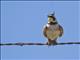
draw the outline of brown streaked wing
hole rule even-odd
[[[60,38],[63,34],[63,29],[61,25],[59,25],[60,34],[59,36]]]
[[[43,34],[46,38],[47,36],[46,32],[48,28],[46,25],[43,30]]]

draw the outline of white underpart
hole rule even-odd
[[[47,24],[46,26],[50,29],[52,30],[50,31],[55,31],[55,29],[59,28],[59,25],[57,24],[53,25]]]

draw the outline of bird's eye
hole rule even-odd
[[[51,22],[54,20],[52,18],[48,18],[48,21]]]

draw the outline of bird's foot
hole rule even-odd
[[[53,43],[52,45],[57,45],[57,43]]]
[[[49,46],[53,45],[57,45],[57,42],[53,43],[54,42],[47,42],[46,44]]]
[[[47,42],[46,44],[49,46],[51,46],[51,43]]]

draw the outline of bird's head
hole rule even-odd
[[[57,22],[55,17],[54,14],[54,13],[50,14],[48,16],[48,23],[53,23]]]

